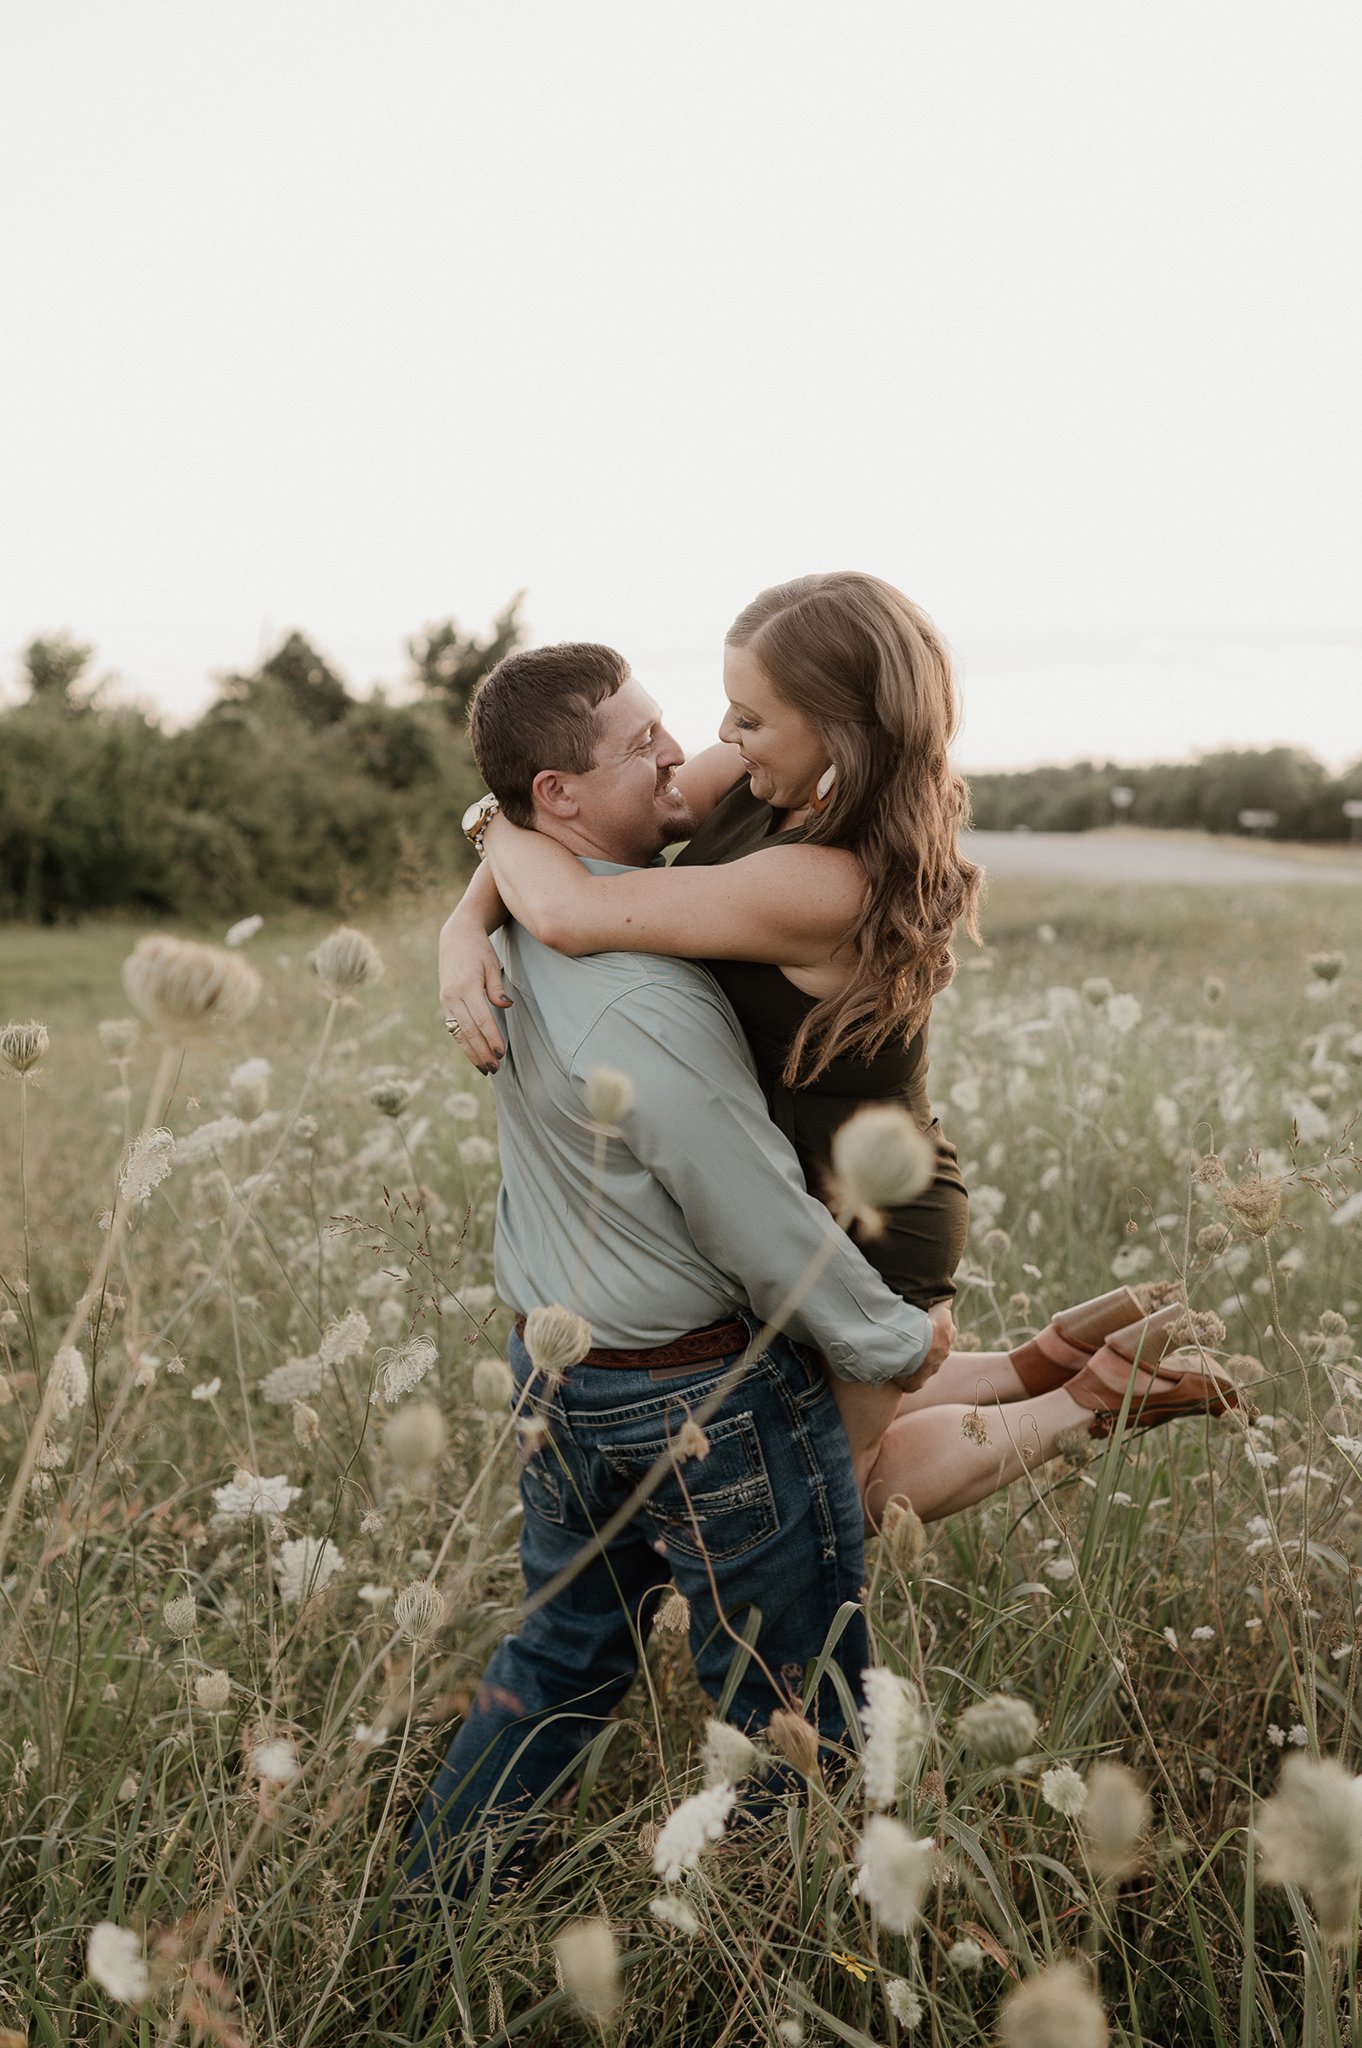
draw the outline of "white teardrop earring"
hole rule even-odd
[[[836,765],[832,764],[824,772],[818,781],[808,807],[816,813],[822,812],[828,806],[837,775]]]

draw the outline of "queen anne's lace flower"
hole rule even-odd
[[[351,1308],[339,1319],[328,1324],[322,1335],[318,1356],[323,1367],[337,1366],[360,1354],[370,1339],[370,1325],[363,1313]]]
[[[245,1521],[255,1514],[270,1520],[282,1516],[301,1494],[302,1488],[289,1484],[286,1474],[281,1473],[270,1477],[259,1477],[239,1468],[230,1483],[214,1489],[213,1497],[217,1512],[232,1521]]]
[[[380,1399],[395,1400],[418,1384],[437,1363],[439,1347],[431,1337],[420,1335],[378,1353],[379,1382],[371,1396],[371,1403],[377,1404]]]
[[[321,1593],[343,1566],[343,1556],[330,1539],[305,1536],[280,1543],[275,1560],[275,1572],[280,1598],[285,1606],[299,1605],[305,1598]]]
[[[271,1405],[284,1405],[304,1399],[320,1390],[324,1380],[323,1362],[319,1356],[288,1359],[283,1365],[273,1368],[261,1384],[261,1393],[264,1400]]]

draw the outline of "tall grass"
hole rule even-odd
[[[1356,1939],[1326,1941],[1311,1890],[1265,1878],[1252,1823],[1292,1754],[1362,1768],[1355,1582],[1362,1524],[1362,1176],[1352,1138],[1362,1081],[1362,909],[1351,892],[1255,894],[1251,925],[1222,897],[997,891],[986,954],[970,957],[934,1019],[933,1094],[977,1196],[957,1320],[989,1349],[1118,1277],[1182,1279],[1193,1304],[1218,1311],[1263,1420],[1189,1423],[1084,1449],[931,1531],[925,1557],[890,1539],[871,1547],[867,1596],[876,1663],[911,1680],[929,1711],[893,1812],[938,1851],[919,1926],[889,1934],[855,1882],[868,1801],[860,1756],[739,1817],[675,1887],[660,1885],[649,1853],[661,1822],[703,1779],[704,1701],[675,1627],[647,1635],[639,1686],[553,1814],[549,1855],[509,1899],[474,1895],[405,1963],[384,1928],[406,1821],[489,1654],[518,1613],[516,1434],[499,1401],[506,1318],[489,1291],[496,1172],[491,1093],[444,1042],[433,995],[434,906],[374,927],[389,977],[329,1017],[305,958],[321,931],[291,922],[252,942],[266,994],[229,1044],[189,1051],[158,1079],[159,1046],[106,1053],[94,1025],[123,1009],[116,968],[133,935],[114,929],[7,940],[4,1014],[45,1016],[53,1045],[35,1075],[0,1091],[0,1455],[13,1485],[74,1308],[90,1392],[50,1427],[14,1513],[0,1589],[5,1711],[0,1727],[0,2021],[36,2042],[588,2041],[962,2043],[988,2036],[1010,1984],[1062,1956],[1080,1956],[1122,2042],[1330,2045],[1357,2038]],[[1081,1822],[1046,1798],[1046,1772],[1123,1763],[1149,1788],[1154,1815],[1122,1876],[1101,1868]],[[614,1928],[624,1994],[610,2019],[586,2018],[561,1980],[554,1938],[595,1915]],[[1010,1764],[980,1757],[959,1722],[968,1704],[1001,1693],[1030,1703],[1040,1720],[1033,1752]],[[135,1931],[151,1974],[147,1998],[125,2005],[86,1975],[89,1930],[103,1921]],[[1282,1219],[1256,1236],[1195,1167],[1214,1152],[1236,1187],[1253,1171],[1283,1179]],[[130,1209],[118,1177],[150,1107],[177,1140],[170,1175]],[[413,1581],[438,1586],[447,1617],[432,1639],[402,1631],[393,1601]],[[429,1336],[435,1362],[405,1394],[384,1392],[395,1350]],[[237,1470],[285,1484],[283,1513],[238,1515]],[[172,1633],[165,1606],[187,1590],[196,1603],[189,1633]],[[1338,949],[1350,962],[1326,980],[1309,959]]]

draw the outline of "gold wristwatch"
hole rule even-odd
[[[497,798],[490,793],[475,801],[465,812],[462,819],[462,831],[481,859],[484,853],[484,835],[491,818],[498,813],[500,806]]]

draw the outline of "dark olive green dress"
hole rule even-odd
[[[852,1229],[867,1259],[902,1297],[923,1309],[955,1295],[953,1276],[965,1246],[969,1201],[954,1152],[932,1113],[927,1094],[927,1034],[925,1026],[907,1044],[891,1041],[874,1058],[838,1057],[812,1083],[792,1090],[780,1079],[790,1043],[817,1000],[797,988],[776,965],[723,959],[704,961],[730,1000],[751,1046],[773,1119],[794,1144],[811,1191],[822,1194],[828,1183],[832,1134],[856,1109],[871,1101],[901,1101],[938,1149],[938,1170],[934,1182],[914,1203],[890,1211],[883,1237],[864,1240]],[[719,865],[800,835],[779,832],[772,808],[753,796],[745,779],[719,803],[676,858],[677,864]]]

